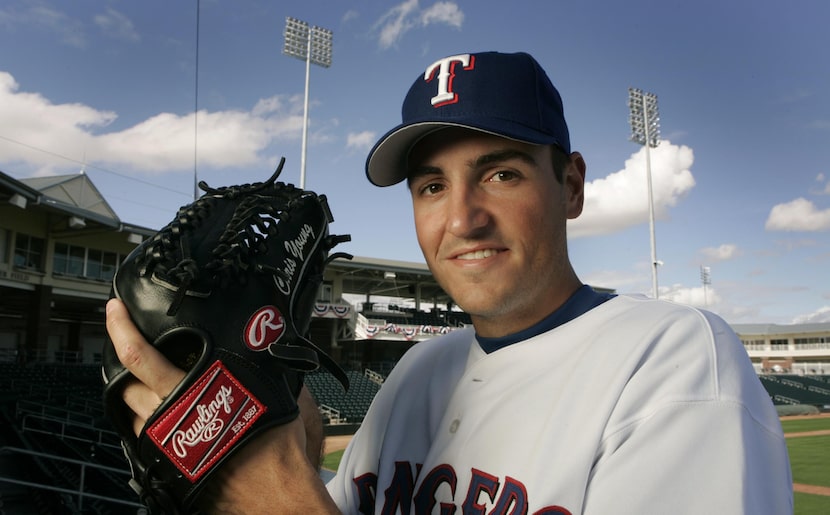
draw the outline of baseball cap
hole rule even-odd
[[[484,52],[452,55],[435,61],[415,81],[405,97],[402,108],[402,123],[388,132],[375,144],[366,161],[366,173],[369,180],[377,186],[389,186],[406,179],[407,158],[412,147],[426,135],[446,127],[464,127],[531,144],[555,144],[570,154],[570,140],[560,95],[538,62],[528,53]]]

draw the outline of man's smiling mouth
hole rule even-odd
[[[467,260],[482,259],[493,256],[501,251],[494,249],[484,249],[482,250],[478,250],[458,255],[455,259],[463,260]]]

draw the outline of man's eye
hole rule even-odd
[[[513,180],[518,177],[515,172],[507,170],[501,170],[491,175],[489,180],[492,182],[503,182]]]
[[[429,196],[430,195],[434,195],[440,192],[443,188],[441,184],[437,183],[430,183],[423,186],[420,190],[421,194]]]

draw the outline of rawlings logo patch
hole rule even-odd
[[[283,335],[285,328],[285,323],[284,318],[278,309],[274,306],[264,306],[252,315],[246,325],[243,337],[244,342],[248,348],[254,351],[262,351],[267,349],[269,345],[278,341]]]
[[[152,440],[191,482],[195,482],[223,457],[236,441],[240,439],[266,410],[265,406],[237,381],[221,362],[217,360],[166,413],[152,424],[147,433]]]

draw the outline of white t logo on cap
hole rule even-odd
[[[424,77],[425,81],[429,82],[434,78],[436,70],[438,71],[438,94],[431,98],[431,104],[436,107],[456,102],[458,97],[452,90],[452,80],[455,75],[454,71],[456,63],[461,63],[465,70],[469,70],[473,68],[475,59],[473,55],[469,54],[461,54],[443,58],[433,63],[426,69]]]

